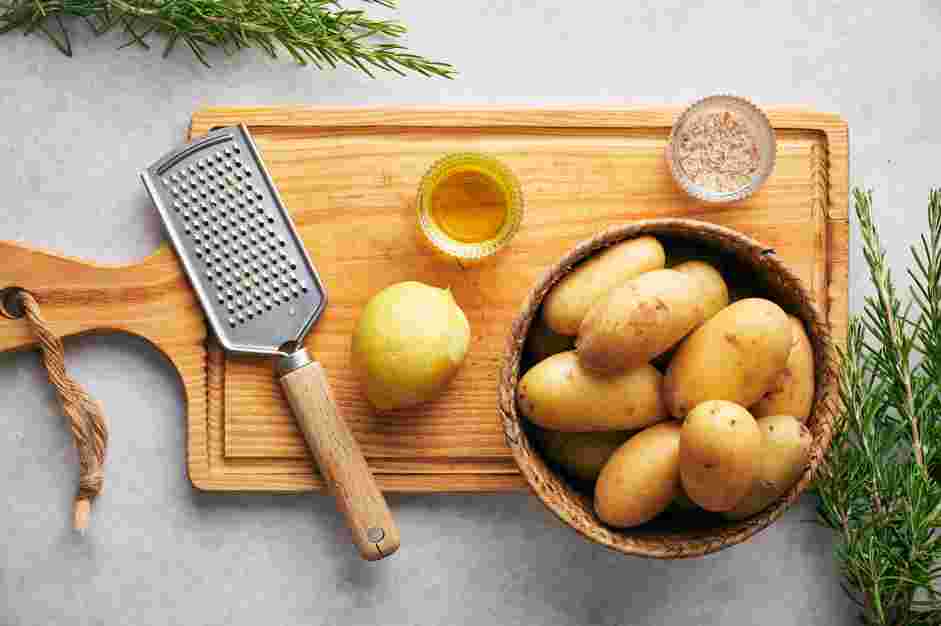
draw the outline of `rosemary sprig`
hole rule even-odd
[[[908,273],[912,280],[910,304],[904,306],[898,297],[873,218],[871,193],[855,192],[854,197],[865,257],[876,294],[866,299],[863,314],[851,320],[845,349],[840,353],[839,402],[833,442],[821,467],[816,485],[820,520],[839,534],[837,553],[847,592],[860,604],[862,623],[883,626],[941,625],[941,592],[936,588],[941,576],[941,485],[937,482],[941,460],[941,288],[941,191],[931,191],[929,205],[929,231],[912,250],[914,264]]]
[[[374,77],[374,70],[390,71],[402,75],[412,71],[424,76],[454,77],[455,71],[451,65],[414,54],[397,42],[406,32],[405,26],[393,20],[375,19],[362,10],[344,9],[338,0],[0,0],[0,34],[21,28],[25,33],[42,32],[67,56],[73,55],[69,32],[63,18],[81,18],[99,35],[116,28],[122,29],[128,38],[126,45],[137,45],[149,49],[148,37],[155,32],[166,39],[164,55],[170,54],[177,44],[184,43],[204,65],[209,66],[206,49],[217,46],[229,53],[245,48],[258,48],[275,58],[283,48],[301,65],[310,63],[321,69],[346,64]],[[396,0],[368,0],[393,9]]]
[[[909,422],[911,430],[912,450],[918,465],[924,470],[924,464],[920,420],[915,409],[912,385],[913,374],[911,361],[918,333],[908,332],[910,303],[904,310],[896,294],[890,271],[886,264],[885,253],[872,219],[871,192],[865,193],[857,189],[854,193],[856,211],[863,240],[863,252],[870,270],[871,280],[876,289],[876,297],[867,297],[864,312],[864,319],[867,329],[877,340],[877,348],[870,350],[873,361],[879,374],[887,380],[893,380],[899,384],[889,389],[892,395],[892,404],[901,416]],[[911,274],[917,280],[918,276]]]

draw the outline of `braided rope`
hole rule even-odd
[[[103,470],[108,438],[107,426],[101,406],[66,372],[63,344],[42,318],[39,305],[35,299],[24,290],[18,293],[26,318],[41,347],[43,360],[50,382],[57,391],[63,411],[68,418],[79,459],[79,478],[73,513],[73,525],[76,530],[84,532],[88,525],[92,501],[100,494],[103,484]]]

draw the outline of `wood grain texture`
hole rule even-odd
[[[681,109],[333,109],[292,107],[205,109],[194,114],[190,135],[198,137],[214,127],[247,122],[328,289],[331,302],[306,345],[327,370],[338,404],[358,440],[382,489],[396,491],[500,491],[526,487],[503,439],[496,401],[497,378],[510,323],[533,282],[571,247],[606,227],[645,217],[693,217],[738,229],[776,249],[827,311],[835,338],[845,336],[847,308],[848,130],[839,116],[794,108],[771,108],[767,113],[779,136],[776,172],[761,191],[743,202],[718,208],[687,199],[672,183],[662,153],[672,120]],[[323,487],[268,360],[227,359],[214,344],[204,347],[207,328],[172,251],[164,247],[138,267],[104,268],[0,242],[0,276],[0,289],[18,284],[35,293],[60,335],[100,330],[119,330],[145,336],[167,355],[181,373],[189,405],[189,475],[194,484],[202,489],[296,491]],[[363,304],[377,290],[401,279],[452,287],[472,326],[473,347],[457,379],[440,399],[416,410],[377,415],[365,404],[349,361],[349,337]],[[527,210],[519,236],[490,263],[468,270],[443,261],[423,247],[415,222],[414,199],[420,177],[438,156],[460,150],[480,150],[497,155],[515,171],[522,183]],[[22,321],[0,319],[0,351],[33,345]]]
[[[93,332],[124,332],[144,337],[169,359],[180,376],[187,404],[189,433],[188,448],[188,467],[192,475],[201,476],[209,472],[207,441],[208,434],[206,329],[201,310],[186,280],[175,254],[166,244],[139,264],[128,266],[104,266],[0,241],[0,291],[11,286],[28,290],[38,301],[44,318],[56,334],[63,337]],[[0,351],[18,350],[35,347],[35,340],[24,319],[8,319],[0,315]]]
[[[386,502],[373,477],[354,436],[338,411],[323,367],[318,362],[311,362],[281,376],[280,383],[327,486],[336,499],[338,507],[352,532],[353,541],[363,558],[370,561],[380,560],[395,553],[400,548],[400,533]]]

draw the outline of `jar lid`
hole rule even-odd
[[[767,179],[774,169],[776,152],[775,133],[765,113],[745,98],[728,95],[714,95],[695,102],[678,117],[672,128],[666,150],[666,156],[673,178],[682,189],[691,196],[710,203],[725,203],[744,199],[756,191]]]

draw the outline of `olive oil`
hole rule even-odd
[[[466,243],[480,243],[495,237],[505,222],[508,209],[508,197],[493,179],[477,171],[471,170],[453,172],[442,180],[432,193],[432,219],[448,235],[458,241]]]
[[[462,153],[446,157],[437,162],[424,177],[419,191],[418,208],[420,226],[427,239],[435,248],[449,256],[465,260],[479,259],[491,255],[508,242],[518,229],[522,218],[522,199],[518,180],[505,165],[493,158],[482,154]]]

